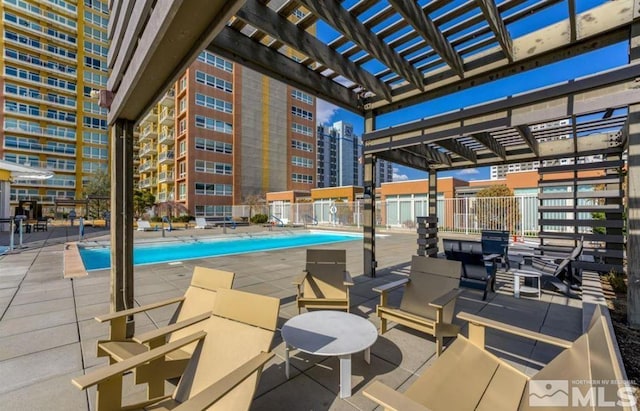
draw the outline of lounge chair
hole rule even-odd
[[[206,229],[215,228],[215,224],[212,224],[208,223],[206,219],[202,217],[198,217],[194,220],[196,221],[195,226],[196,229]]]
[[[95,317],[98,322],[110,321],[110,335],[108,340],[99,340],[97,344],[97,355],[101,357],[105,356],[109,357],[111,363],[124,361],[132,357],[169,342],[175,341],[180,338],[202,329],[203,325],[202,321],[209,317],[217,297],[217,292],[221,289],[231,289],[235,273],[201,267],[195,267],[190,285],[183,296],[144,306]],[[165,363],[160,371],[155,370],[157,363],[149,368],[155,372],[147,372],[142,367],[136,375],[136,383],[148,382],[148,393],[149,399],[164,393],[164,380],[179,376],[183,371],[196,345],[191,345],[175,351],[158,361]],[[168,326],[135,336],[131,339],[126,339],[126,320],[127,316],[146,312],[156,308],[163,307],[175,303],[179,304]]]
[[[156,229],[155,228],[151,226],[149,222],[145,220],[138,220],[137,223],[137,231],[153,231]]]
[[[574,295],[571,290],[573,282],[580,282],[580,278],[575,275],[572,263],[580,258],[583,248],[583,242],[579,241],[577,245],[570,254],[558,262],[557,258],[541,256],[527,256],[519,266],[518,271],[525,272],[539,273],[542,288],[556,290],[568,296],[573,297]],[[568,281],[567,285],[564,280]]]
[[[122,374],[130,370],[137,374],[140,366],[146,363],[151,364],[181,347],[196,343],[196,348],[174,392],[169,398],[165,395],[137,404],[127,405],[128,409],[136,409],[148,407],[152,409],[173,409],[182,403],[186,409],[249,410],[264,364],[274,356],[269,352],[275,332],[278,317],[280,300],[276,298],[227,289],[220,289],[212,310],[212,315],[203,325],[201,330],[162,346],[72,380],[75,386],[82,389],[97,385],[96,411],[122,409]],[[147,372],[162,372],[163,363],[156,368]]]
[[[592,398],[592,406],[581,406],[574,409],[600,409],[601,401],[609,401],[610,407],[601,409],[633,409],[615,403],[619,389],[630,390],[623,381],[625,377],[614,350],[615,338],[607,323],[606,318],[598,308],[586,333],[573,342],[515,327],[462,312],[458,317],[469,322],[469,339],[459,336],[437,360],[403,393],[398,392],[378,381],[373,382],[365,388],[363,394],[388,410],[416,411],[420,410],[445,411],[490,410],[567,410],[572,403],[568,397],[579,390],[582,396],[587,396],[590,388],[598,398]],[[566,349],[532,377],[528,376],[484,349],[484,327],[497,329],[512,334]],[[563,400],[562,394],[567,403],[554,406],[544,400]]]
[[[509,231],[497,230],[482,230],[481,235],[482,252],[485,257],[487,256],[498,255],[498,258],[503,268],[510,271],[510,262],[508,257],[509,237]]]
[[[482,242],[465,240],[449,239],[443,239],[443,245],[446,258],[449,260],[462,262],[462,274],[460,278],[460,286],[470,287],[471,288],[483,290],[483,300],[485,300],[489,291],[495,291],[495,282],[497,267],[497,262],[500,258],[502,254],[485,254],[483,248]]]
[[[444,337],[456,337],[460,328],[452,323],[456,297],[459,293],[458,286],[462,268],[460,262],[421,256],[412,256],[411,269],[409,277],[372,289],[380,294],[380,303],[375,310],[380,320],[380,334],[384,334],[387,330],[387,321],[389,320],[426,333],[435,337],[436,341],[436,355],[442,353]],[[402,299],[399,307],[392,307],[387,304],[387,292],[404,286]]]
[[[346,250],[330,250],[308,249],[307,254],[305,271],[292,283],[298,287],[296,299],[299,313],[303,307],[309,309],[336,309],[349,311],[349,287],[354,284],[346,268]]]

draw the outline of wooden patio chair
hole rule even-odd
[[[296,299],[299,313],[303,307],[309,309],[336,309],[349,311],[349,287],[354,284],[349,273],[346,269],[346,250],[314,249],[307,249],[306,270],[292,283],[298,287]]]
[[[98,322],[110,322],[110,334],[108,340],[99,340],[97,344],[97,353],[98,357],[108,356],[111,364],[123,361],[166,343],[175,341],[194,332],[202,329],[203,325],[202,321],[210,316],[216,300],[218,291],[222,289],[229,289],[233,286],[234,273],[220,270],[202,267],[195,267],[190,285],[183,296],[139,307],[95,317]],[[164,380],[181,376],[196,344],[172,352],[159,361],[164,362],[164,366],[157,372],[156,366],[150,367],[155,371],[147,373],[142,366],[136,376],[136,383],[148,383],[148,397],[152,398],[164,393]],[[144,313],[148,311],[175,303],[179,304],[170,321],[168,326],[134,336],[133,339],[126,339],[126,319],[129,315]]]
[[[604,315],[598,306],[587,332],[573,342],[523,329],[462,312],[457,317],[469,322],[469,339],[459,336],[437,360],[403,393],[398,392],[378,381],[373,382],[365,388],[363,394],[388,410],[416,411],[420,410],[445,411],[454,410],[464,411],[471,410],[566,410],[572,402],[560,407],[552,406],[540,408],[548,398],[559,399],[556,395],[573,395],[570,387],[548,387],[548,383],[560,381],[570,384],[579,380],[577,388],[583,396],[592,388],[607,401],[615,400],[611,409],[633,409],[615,403],[620,388],[633,394],[623,381],[625,377],[614,349],[615,339]],[[511,334],[560,347],[566,349],[532,377],[528,376],[484,349],[485,326]],[[592,399],[596,404],[579,407],[575,409],[599,409],[597,399]]]
[[[142,364],[157,364],[156,368],[147,372],[161,372],[165,364],[155,362],[176,350],[195,343],[196,348],[171,397],[163,395],[141,403],[126,405],[126,409],[173,409],[182,404],[184,409],[249,410],[264,364],[272,358],[273,354],[269,353],[275,332],[279,311],[280,299],[228,289],[219,289],[211,317],[205,321],[201,330],[162,346],[72,380],[73,384],[82,390],[97,385],[96,411],[125,409],[122,403],[122,374],[130,370],[137,374]]]
[[[456,297],[459,293],[458,286],[462,269],[461,262],[413,255],[409,277],[372,289],[380,294],[380,303],[375,310],[380,320],[380,334],[384,334],[387,330],[387,321],[389,320],[426,333],[435,337],[436,341],[436,355],[442,353],[444,337],[456,337],[460,328],[452,323]],[[388,305],[388,292],[400,287],[404,287],[402,299],[399,307],[392,307]]]

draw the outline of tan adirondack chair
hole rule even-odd
[[[212,316],[204,322],[201,330],[146,352],[72,380],[73,384],[82,389],[97,385],[96,411],[123,409],[122,400],[122,374],[137,367],[165,356],[177,349],[197,342],[195,350],[172,396],[164,396],[137,404],[126,405],[127,409],[149,408],[154,410],[163,409],[173,409],[182,404],[184,409],[249,410],[264,364],[274,356],[269,352],[275,332],[279,311],[279,299],[235,290],[219,289]]]
[[[461,274],[462,267],[460,262],[421,256],[412,256],[410,275],[406,278],[372,289],[380,294],[380,303],[376,309],[377,314],[380,319],[380,334],[384,334],[387,330],[387,321],[392,321],[426,333],[435,337],[436,341],[436,355],[442,353],[444,337],[456,337],[460,328],[452,323],[456,297],[459,293],[458,286]],[[388,292],[400,287],[404,287],[400,308],[388,306]]]
[[[183,296],[148,305],[95,317],[98,322],[110,321],[110,335],[108,340],[100,340],[97,344],[97,353],[98,357],[109,356],[111,364],[123,361],[136,355],[146,352],[167,342],[172,342],[203,328],[202,321],[210,316],[215,302],[218,289],[231,289],[235,273],[202,267],[195,267],[190,285]],[[136,383],[148,383],[148,397],[153,398],[164,394],[164,381],[181,375],[195,347],[195,344],[176,350],[157,360],[148,367],[139,367],[136,373]],[[134,336],[133,339],[126,339],[126,320],[127,316],[144,312],[175,303],[179,304],[168,326]]]
[[[549,380],[564,381],[570,385],[575,381],[580,381],[578,388],[582,395],[587,395],[587,390],[594,387],[597,395],[608,401],[618,400],[617,391],[621,388],[625,389],[624,374],[614,350],[615,340],[604,314],[597,308],[588,331],[574,342],[568,341],[497,322],[466,313],[459,313],[459,318],[469,321],[469,339],[459,336],[450,346],[404,393],[400,393],[376,380],[364,389],[364,395],[381,405],[387,410],[413,411],[418,410],[457,410],[461,411],[474,410],[533,410],[600,409],[597,403],[574,408],[547,406],[540,408],[540,400],[558,395],[573,394],[565,391],[567,387],[548,387]],[[484,332],[485,326],[566,349],[531,378],[484,349]],[[632,409],[623,404],[604,409]]]
[[[297,288],[297,305],[300,314],[302,308],[327,309],[337,309],[349,311],[349,287],[354,284],[346,268],[346,250],[331,250],[307,249],[306,269],[293,283]]]

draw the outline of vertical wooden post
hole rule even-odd
[[[627,305],[629,325],[633,328],[640,329],[640,272],[638,268],[640,264],[640,104],[629,105],[628,132],[628,170],[627,189],[628,193],[627,202],[627,228],[628,232],[627,247],[627,266],[628,284]],[[632,27],[630,41],[630,63],[640,62],[640,23],[635,23]],[[635,1],[634,16],[638,16],[640,12],[640,5]]]
[[[437,172],[430,168],[428,176],[429,189],[428,196],[428,213],[430,217],[435,217],[436,221],[435,225],[436,231],[438,226],[437,217],[438,217],[437,210],[437,198],[438,194],[437,189]],[[436,255],[438,251],[438,243],[439,243],[437,231],[434,236],[436,239],[436,243],[434,244]]]
[[[375,196],[376,180],[376,160],[374,156],[369,154],[364,155],[364,209],[363,216],[364,220],[363,225],[364,233],[363,237],[364,267],[364,274],[374,278],[377,264],[375,254],[375,235],[376,213],[376,200]],[[375,117],[372,111],[368,111],[365,115],[365,133],[369,133],[375,129]],[[365,146],[363,153],[367,150]]]
[[[134,286],[133,281],[133,122],[119,118],[111,128],[111,200],[112,214],[111,235],[111,293],[110,303],[111,311],[121,311],[133,307]],[[134,333],[134,326],[133,317],[127,318],[126,335],[129,339]]]

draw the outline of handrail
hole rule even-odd
[[[312,221],[313,223],[313,225],[318,225],[318,220],[314,217],[310,215],[306,214],[308,215],[305,215],[305,218]]]
[[[277,226],[282,227],[284,227],[284,222],[280,219],[277,217],[273,215],[270,215],[270,219],[272,219],[278,222]]]

